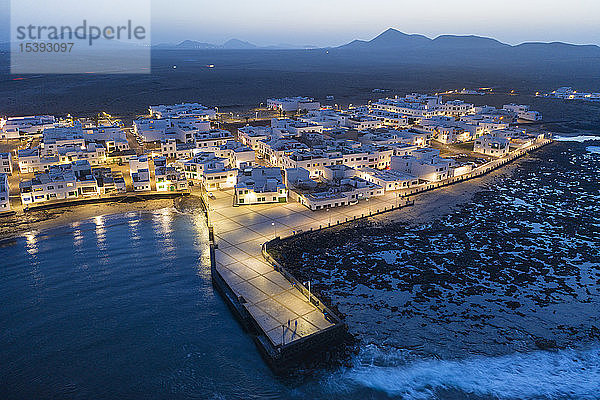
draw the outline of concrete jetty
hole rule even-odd
[[[311,293],[308,285],[299,282],[268,254],[268,245],[272,240],[318,230],[415,204],[407,197],[415,194],[475,178],[483,175],[551,142],[546,140],[513,152],[503,158],[492,161],[479,167],[467,174],[405,191],[389,192],[382,196],[372,198],[353,206],[312,211],[298,203],[292,202],[233,207],[234,189],[214,192],[214,200],[203,196],[210,239],[211,271],[213,282],[242,324],[253,336],[258,347],[268,362],[275,370],[284,369],[294,365],[310,356],[326,351],[339,342],[343,336],[346,328],[344,322]]]
[[[326,351],[339,342],[345,331],[345,324],[309,290],[309,286],[299,282],[267,253],[267,243],[277,237],[284,237],[341,223],[368,215],[376,210],[390,207],[383,198],[375,200],[372,204],[314,213],[298,203],[257,205],[244,207],[232,207],[234,190],[215,192],[216,199],[209,202],[208,218],[211,238],[211,270],[214,283],[245,327],[255,335],[257,344],[267,360],[275,369],[285,368],[319,352]],[[406,201],[401,201],[402,205],[406,205]]]

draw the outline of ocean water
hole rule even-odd
[[[250,337],[244,333],[211,284],[206,229],[201,216],[183,215],[171,208],[150,213],[132,213],[120,216],[101,217],[41,233],[32,233],[0,248],[0,399],[86,399],[275,398],[283,390],[261,359]]]
[[[458,212],[429,225],[359,228],[352,235],[315,237],[319,245],[302,249],[290,244],[289,255],[297,260],[296,272],[310,280],[345,313],[350,331],[360,339],[359,350],[346,366],[313,371],[294,378],[276,378],[263,362],[251,339],[242,329],[211,284],[206,231],[202,215],[182,214],[173,209],[95,218],[45,232],[32,232],[0,247],[0,399],[111,399],[115,398],[182,399],[600,399],[600,192],[600,155],[587,149],[594,144],[566,142],[541,150],[525,162],[510,180],[494,181]]]

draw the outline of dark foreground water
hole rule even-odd
[[[565,399],[600,399],[600,211],[600,154],[593,144],[562,143],[543,151],[522,166],[512,180],[493,183],[459,212],[430,225],[413,228],[403,226],[358,230],[343,237],[331,237],[318,248],[288,253],[296,257],[298,273],[308,275],[346,313],[351,332],[361,338],[360,351],[348,367],[314,372],[307,380],[277,379],[264,364],[250,338],[244,333],[211,285],[204,223],[200,216],[181,214],[174,210],[101,217],[42,233],[32,233],[0,248],[0,399],[212,399],[284,398],[305,399]]]

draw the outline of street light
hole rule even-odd
[[[277,237],[276,232],[276,227],[275,222],[272,222],[271,225],[273,226],[274,232],[274,239]]]
[[[311,283],[312,282],[308,281],[303,283],[305,284],[303,285],[308,286],[308,299],[310,304],[311,300]]]

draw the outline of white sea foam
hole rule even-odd
[[[600,154],[600,146],[588,146],[587,148],[586,146],[586,151],[596,154]]]
[[[600,347],[583,350],[538,351],[494,357],[475,356],[461,361],[429,360],[408,360],[400,354],[394,355],[380,350],[373,346],[366,349],[362,352],[355,366],[343,372],[341,377],[346,387],[344,391],[362,391],[366,389],[405,399],[425,399],[438,398],[441,392],[461,392],[472,397],[507,399],[600,399]]]
[[[594,141],[600,141],[600,136],[588,135],[581,135],[577,136],[555,136],[553,139],[557,141],[572,141],[577,142]]]

